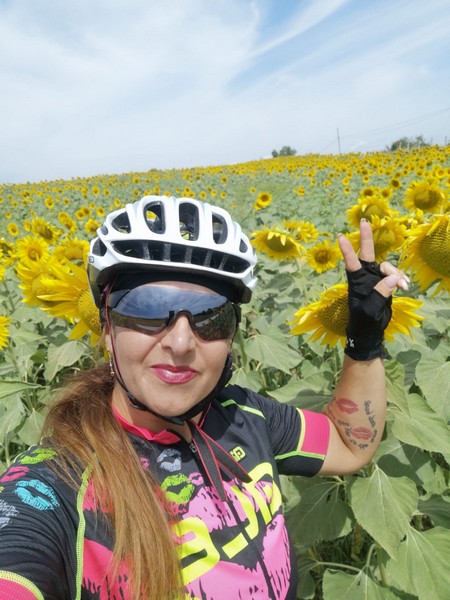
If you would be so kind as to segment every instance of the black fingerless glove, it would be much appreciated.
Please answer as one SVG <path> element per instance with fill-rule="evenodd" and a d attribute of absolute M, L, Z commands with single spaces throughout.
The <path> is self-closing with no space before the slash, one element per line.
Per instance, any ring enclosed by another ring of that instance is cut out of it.
<path fill-rule="evenodd" d="M 346 332 L 347 336 L 346 346 L 344 352 L 353 359 L 364 361 L 385 356 L 383 346 L 384 332 L 392 316 L 392 297 L 386 298 L 373 288 L 384 276 L 381 271 L 380 267 L 377 263 L 360 260 L 362 268 L 354 272 L 347 271 L 349 320 Z"/>

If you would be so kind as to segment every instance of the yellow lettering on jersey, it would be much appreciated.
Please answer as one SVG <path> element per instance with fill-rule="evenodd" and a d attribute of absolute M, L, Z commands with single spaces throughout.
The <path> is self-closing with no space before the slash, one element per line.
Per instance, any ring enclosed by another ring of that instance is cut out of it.
<path fill-rule="evenodd" d="M 263 517 L 265 524 L 269 523 L 272 519 L 272 515 L 282 506 L 282 498 L 281 493 L 273 478 L 273 469 L 270 463 L 261 463 L 254 468 L 250 473 L 252 481 L 244 484 L 246 489 L 251 494 L 259 508 Z M 272 483 L 261 481 L 265 475 L 269 475 Z M 256 486 L 260 481 L 264 491 L 264 495 Z"/>
<path fill-rule="evenodd" d="M 236 486 L 232 486 L 233 491 L 236 495 L 240 503 L 249 522 L 245 529 L 247 535 L 250 539 L 254 539 L 257 535 L 259 531 L 257 516 L 251 499 L 242 493 Z M 232 558 L 247 546 L 248 542 L 242 532 L 232 540 L 222 547 L 229 558 Z"/>
<path fill-rule="evenodd" d="M 181 569 L 184 583 L 188 583 L 201 576 L 213 568 L 219 561 L 219 553 L 213 544 L 206 524 L 200 519 L 196 517 L 189 517 L 176 524 L 176 533 L 182 538 L 189 537 L 178 548 L 178 553 L 181 561 L 184 558 L 203 551 L 204 555 L 194 562 Z M 194 534 L 193 536 L 188 534 Z"/>

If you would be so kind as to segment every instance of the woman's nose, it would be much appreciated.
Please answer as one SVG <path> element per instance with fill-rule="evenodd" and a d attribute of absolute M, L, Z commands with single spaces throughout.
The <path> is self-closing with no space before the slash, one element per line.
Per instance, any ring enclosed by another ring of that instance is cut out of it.
<path fill-rule="evenodd" d="M 192 329 L 187 315 L 180 313 L 165 331 L 161 341 L 162 346 L 166 348 L 170 348 L 173 353 L 181 355 L 191 350 L 195 347 L 195 333 Z"/>

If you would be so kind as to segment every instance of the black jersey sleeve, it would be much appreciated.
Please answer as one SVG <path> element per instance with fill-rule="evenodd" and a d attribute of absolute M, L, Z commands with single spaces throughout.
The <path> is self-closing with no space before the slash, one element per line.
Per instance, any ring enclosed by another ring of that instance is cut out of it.
<path fill-rule="evenodd" d="M 0 599 L 27 600 L 39 599 L 52 600 L 64 600 L 73 596 L 73 585 L 70 580 L 75 579 L 76 567 L 75 547 L 76 533 L 76 492 L 63 482 L 48 465 L 51 455 L 47 449 L 35 448 L 22 455 L 0 478 Z M 73 504 L 73 514 L 68 507 Z"/>
<path fill-rule="evenodd" d="M 264 397 L 252 391 L 236 386 L 228 386 L 227 392 L 232 394 L 247 406 L 261 413 L 265 421 L 273 454 L 277 463 L 279 473 L 287 475 L 300 475 L 311 476 L 316 474 L 322 466 L 327 450 L 329 438 L 329 423 L 326 415 L 305 410 L 300 410 L 291 405 Z"/>

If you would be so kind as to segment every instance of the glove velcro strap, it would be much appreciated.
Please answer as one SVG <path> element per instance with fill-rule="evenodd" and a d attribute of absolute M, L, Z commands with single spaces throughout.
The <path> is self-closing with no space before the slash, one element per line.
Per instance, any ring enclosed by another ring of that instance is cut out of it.
<path fill-rule="evenodd" d="M 344 352 L 354 360 L 365 361 L 371 360 L 377 358 L 385 358 L 386 356 L 383 345 L 383 336 L 365 336 L 363 337 L 347 335 L 346 345 Z"/>

